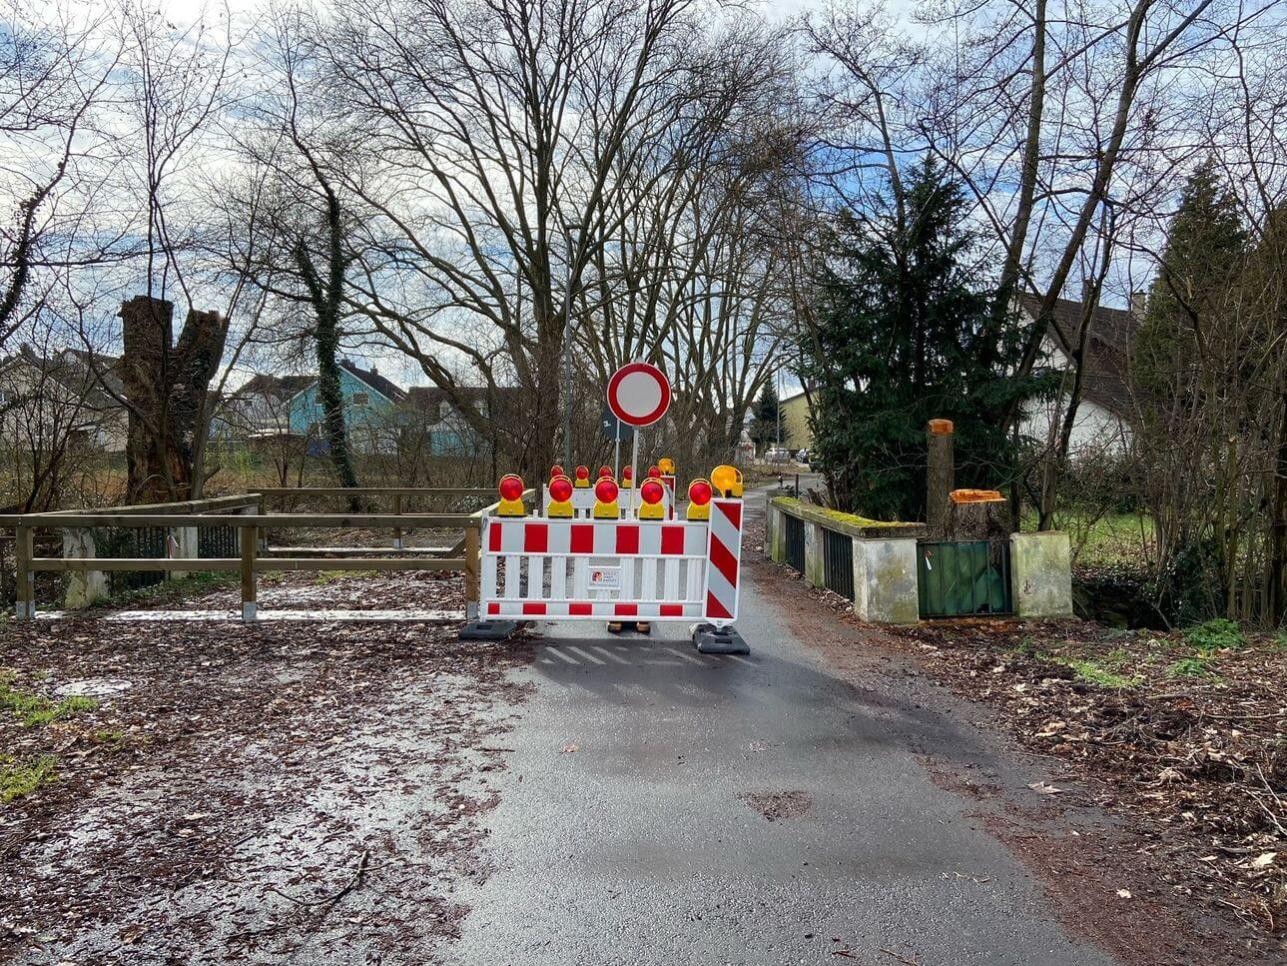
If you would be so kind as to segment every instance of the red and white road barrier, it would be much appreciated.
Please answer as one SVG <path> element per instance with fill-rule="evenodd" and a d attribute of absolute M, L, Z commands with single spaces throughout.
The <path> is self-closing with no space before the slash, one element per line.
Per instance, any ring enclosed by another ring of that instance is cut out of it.
<path fill-rule="evenodd" d="M 737 619 L 742 520 L 742 500 L 715 498 L 711 503 L 710 520 L 668 521 L 551 519 L 484 517 L 480 579 L 480 615 L 482 619 L 542 618 L 555 620 L 614 619 L 705 621 L 722 628 Z"/>

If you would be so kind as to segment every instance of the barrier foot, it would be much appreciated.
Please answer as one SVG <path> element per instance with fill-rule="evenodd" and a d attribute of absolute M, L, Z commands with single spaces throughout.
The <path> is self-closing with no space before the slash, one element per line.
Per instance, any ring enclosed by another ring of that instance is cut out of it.
<path fill-rule="evenodd" d="M 514 621 L 494 621 L 476 620 L 468 623 L 460 630 L 459 639 L 468 640 L 498 641 L 506 639 L 517 630 L 519 623 Z"/>
<path fill-rule="evenodd" d="M 694 627 L 692 637 L 697 650 L 704 654 L 750 654 L 750 647 L 733 626 L 717 627 L 707 622 Z"/>

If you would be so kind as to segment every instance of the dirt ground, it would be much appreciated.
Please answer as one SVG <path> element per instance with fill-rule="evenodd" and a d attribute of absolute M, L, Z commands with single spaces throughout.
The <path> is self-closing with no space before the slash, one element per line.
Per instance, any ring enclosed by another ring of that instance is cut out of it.
<path fill-rule="evenodd" d="M 1253 636 L 1238 646 L 1152 632 L 1124 632 L 1083 621 L 1031 622 L 998 619 L 924 623 L 906 628 L 877 627 L 857 621 L 847 600 L 804 585 L 798 574 L 763 560 L 761 533 L 748 532 L 751 578 L 774 590 L 799 622 L 807 623 L 818 649 L 857 686 L 882 688 L 930 680 L 973 702 L 979 726 L 1012 738 L 1053 776 L 1015 794 L 952 762 L 923 761 L 939 783 L 975 798 L 988 825 L 1039 874 L 1068 928 L 1091 936 L 1126 962 L 1144 964 L 1287 962 L 1287 649 L 1277 637 Z M 1113 907 L 1087 903 L 1084 896 L 1107 885 L 1122 901 Z"/>
<path fill-rule="evenodd" d="M 425 623 L 201 622 L 97 623 L 89 618 L 0 625 L 0 761 L 8 794 L 34 779 L 39 787 L 0 805 L 0 960 L 25 963 L 298 962 L 434 962 L 468 908 L 461 891 L 489 874 L 479 857 L 480 816 L 496 804 L 491 775 L 503 766 L 504 736 L 524 692 L 506 680 L 512 668 L 531 659 L 525 646 L 459 643 L 456 626 Z M 462 607 L 460 580 L 401 573 L 393 578 L 291 576 L 261 589 L 261 607 L 411 607 L 428 610 Z M 183 607 L 233 610 L 236 592 L 220 588 Z"/>

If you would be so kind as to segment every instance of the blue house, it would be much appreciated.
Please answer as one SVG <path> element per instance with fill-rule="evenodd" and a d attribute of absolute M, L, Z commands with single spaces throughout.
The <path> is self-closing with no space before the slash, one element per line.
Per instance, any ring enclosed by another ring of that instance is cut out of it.
<path fill-rule="evenodd" d="M 344 402 L 345 422 L 353 448 L 359 452 L 391 452 L 396 450 L 398 425 L 396 410 L 406 399 L 406 392 L 378 372 L 375 367 L 365 370 L 348 359 L 340 361 L 340 387 Z M 314 440 L 323 441 L 323 410 L 318 391 L 318 380 L 314 376 L 310 382 L 291 397 L 288 404 L 288 424 L 290 433 Z"/>

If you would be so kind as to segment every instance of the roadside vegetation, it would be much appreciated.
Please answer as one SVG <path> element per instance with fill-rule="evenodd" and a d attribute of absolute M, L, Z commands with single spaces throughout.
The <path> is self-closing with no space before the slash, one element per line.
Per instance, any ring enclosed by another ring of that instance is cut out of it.
<path fill-rule="evenodd" d="M 890 631 L 888 641 L 911 652 L 934 675 L 965 696 L 990 705 L 1023 745 L 1063 762 L 1063 778 L 1041 792 L 1083 799 L 1127 818 L 1133 832 L 1152 844 L 1169 890 L 1232 911 L 1259 931 L 1276 934 L 1287 930 L 1287 666 L 1287 641 L 1280 635 L 1246 633 L 1234 622 L 1219 618 L 1177 632 L 1129 631 L 1080 622 L 1037 624 L 982 619 L 928 623 Z"/>

